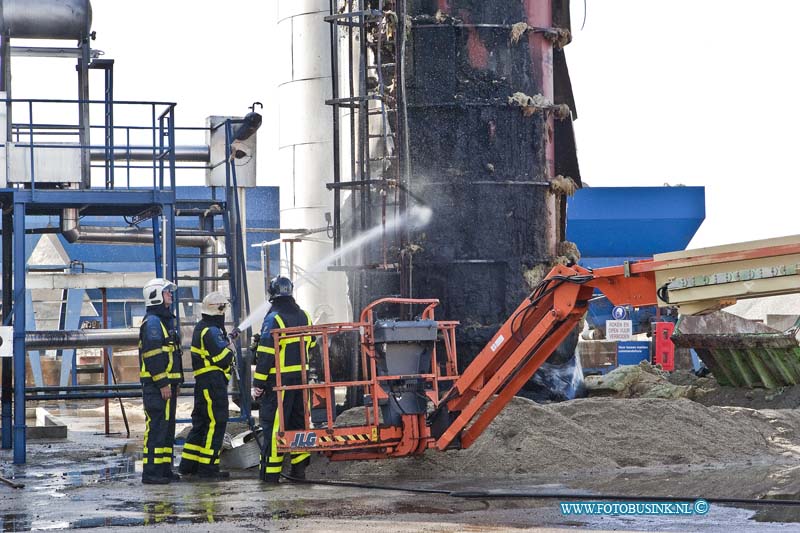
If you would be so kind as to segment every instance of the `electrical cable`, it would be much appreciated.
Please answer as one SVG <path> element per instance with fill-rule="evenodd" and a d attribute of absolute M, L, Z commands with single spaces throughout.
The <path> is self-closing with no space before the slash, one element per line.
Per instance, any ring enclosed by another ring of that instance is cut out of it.
<path fill-rule="evenodd" d="M 512 317 L 510 326 L 512 339 L 513 338 L 519 342 L 523 341 L 517 335 L 522 324 L 528 316 L 545 297 L 551 294 L 560 286 L 565 283 L 572 283 L 582 285 L 595 279 L 590 275 L 583 275 L 565 276 L 557 275 L 543 280 L 535 287 L 529 298 L 530 304 L 518 312 Z M 521 316 L 522 318 L 517 325 L 517 319 Z M 551 286 L 554 281 L 558 283 Z"/>
<path fill-rule="evenodd" d="M 237 167 L 244 167 L 248 165 L 252 162 L 253 158 L 253 156 L 249 154 L 244 158 L 245 160 L 239 164 L 237 164 L 238 159 L 234 158 L 232 162 L 233 165 Z"/>
<path fill-rule="evenodd" d="M 686 496 L 660 496 L 580 493 L 553 493 L 519 492 L 467 491 L 455 491 L 448 494 L 452 497 L 470 499 L 550 499 L 573 500 L 606 501 L 669 502 L 690 502 L 698 500 L 703 500 L 709 503 L 723 504 L 774 505 L 793 506 L 800 506 L 800 500 L 791 500 L 744 498 L 721 498 Z"/>
<path fill-rule="evenodd" d="M 535 306 L 532 302 L 523 309 L 516 313 L 511 319 L 510 327 L 511 331 L 511 338 L 515 339 L 517 342 L 521 342 L 523 339 L 518 338 L 517 334 L 520 329 L 522 324 L 527 316 L 527 312 L 530 310 L 535 309 Z M 522 316 L 518 326 L 515 326 L 518 317 Z"/>
<path fill-rule="evenodd" d="M 313 484 L 367 489 L 380 490 L 386 490 L 426 494 L 436 494 L 449 495 L 452 491 L 441 489 L 405 488 L 383 485 L 374 485 L 355 482 L 330 480 L 306 480 L 293 477 L 285 474 L 281 474 L 284 478 L 294 482 L 305 484 Z"/>
<path fill-rule="evenodd" d="M 428 494 L 440 494 L 455 498 L 468 499 L 547 499 L 601 501 L 672 502 L 689 502 L 703 499 L 708 503 L 723 504 L 769 505 L 794 506 L 800 506 L 800 500 L 763 499 L 751 498 L 721 498 L 686 496 L 668 496 L 636 495 L 582 493 L 537 492 L 509 492 L 486 490 L 460 491 L 452 491 L 444 489 L 431 489 L 385 485 L 375 485 L 356 482 L 333 480 L 316 480 L 295 478 L 289 475 L 281 474 L 284 478 L 297 483 L 347 487 L 356 488 Z"/>
<path fill-rule="evenodd" d="M 669 298 L 669 292 L 668 287 L 669 283 L 666 283 L 657 289 L 657 297 L 664 302 L 668 304 L 670 303 Z"/>
<path fill-rule="evenodd" d="M 587 5 L 587 0 L 584 0 L 584 12 L 583 21 L 581 27 L 581 31 L 584 29 L 587 17 L 587 10 L 588 12 Z"/>
<path fill-rule="evenodd" d="M 517 338 L 516 334 L 530 311 L 535 308 L 536 304 L 545 296 L 544 292 L 546 287 L 550 284 L 552 278 L 546 278 L 538 283 L 529 297 L 530 304 L 516 313 L 511 319 L 510 327 L 511 331 L 511 337 L 516 339 L 520 343 L 522 339 Z M 515 324 L 521 315 L 523 319 L 519 321 L 519 326 L 515 327 Z"/>
<path fill-rule="evenodd" d="M 398 399 L 397 398 L 397 393 L 395 392 L 390 391 L 388 394 L 389 397 L 393 399 L 396 406 L 401 412 L 402 415 L 407 415 L 408 413 L 404 410 L 400 404 Z M 402 392 L 401 395 L 402 397 Z"/>

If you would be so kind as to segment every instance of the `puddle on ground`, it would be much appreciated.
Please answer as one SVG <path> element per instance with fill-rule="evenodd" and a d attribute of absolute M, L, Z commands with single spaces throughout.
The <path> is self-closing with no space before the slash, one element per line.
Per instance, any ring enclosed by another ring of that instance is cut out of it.
<path fill-rule="evenodd" d="M 25 466 L 17 468 L 13 474 L 3 476 L 26 485 L 24 491 L 33 491 L 39 496 L 49 496 L 55 498 L 61 498 L 65 496 L 64 491 L 81 487 L 117 481 L 123 481 L 136 475 L 135 471 L 136 461 L 134 457 L 121 455 L 84 463 L 86 468 L 74 469 L 77 465 L 73 463 L 62 465 L 49 465 L 45 467 L 35 467 Z"/>
<path fill-rule="evenodd" d="M 118 526 L 140 526 L 144 524 L 141 519 L 137 519 L 122 517 L 101 517 L 80 519 L 72 522 L 66 521 L 58 521 L 34 519 L 21 515 L 6 515 L 0 517 L 0 531 L 8 532 L 58 530 L 80 529 L 91 528 L 104 528 Z"/>
<path fill-rule="evenodd" d="M 161 524 L 179 525 L 254 520 L 267 521 L 303 518 L 306 514 L 298 510 L 278 509 L 252 512 L 244 510 L 240 512 L 221 513 L 217 512 L 215 503 L 211 502 L 206 506 L 185 509 L 181 506 L 169 503 L 154 503 L 136 504 L 132 503 L 126 509 L 127 516 L 106 516 L 88 517 L 71 520 L 43 520 L 33 515 L 21 514 L 0 514 L 0 531 L 7 532 L 106 528 L 118 526 L 126 527 L 133 526 L 145 526 Z M 142 506 L 142 513 L 132 511 L 138 506 Z"/>
<path fill-rule="evenodd" d="M 800 523 L 800 507 L 794 507 L 782 505 L 758 505 L 760 506 L 746 507 L 756 512 L 751 519 L 760 522 L 795 523 Z"/>
<path fill-rule="evenodd" d="M 765 504 L 756 506 L 747 506 L 747 508 L 756 511 L 752 519 L 758 522 L 772 522 L 795 523 L 800 522 L 800 493 L 770 493 L 764 496 L 763 500 L 784 500 L 797 501 L 799 505 L 769 505 Z"/>
<path fill-rule="evenodd" d="M 76 481 L 76 484 L 82 484 L 99 483 L 124 479 L 134 475 L 136 462 L 134 458 L 129 456 L 121 456 L 108 464 L 95 468 L 86 469 L 64 473 L 63 477 Z"/>

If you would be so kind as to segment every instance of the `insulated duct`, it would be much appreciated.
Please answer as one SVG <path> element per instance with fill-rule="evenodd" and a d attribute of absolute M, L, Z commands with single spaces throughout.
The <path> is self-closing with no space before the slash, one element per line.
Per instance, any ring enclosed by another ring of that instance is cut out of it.
<path fill-rule="evenodd" d="M 81 227 L 79 223 L 79 214 L 77 208 L 67 208 L 62 211 L 61 224 L 61 231 L 67 241 L 71 243 L 97 243 L 131 245 L 142 245 L 153 244 L 154 240 L 152 231 L 135 228 L 90 227 Z M 218 278 L 218 265 L 215 257 L 216 251 L 216 241 L 214 237 L 206 235 L 188 234 L 189 229 L 183 232 L 179 230 L 175 236 L 176 246 L 199 248 L 202 256 L 200 262 L 199 277 L 200 297 L 217 290 L 213 278 Z"/>
<path fill-rule="evenodd" d="M 13 38 L 34 39 L 58 39 L 83 41 L 91 34 L 92 12 L 90 0 L 0 0 L 0 29 L 3 35 Z"/>

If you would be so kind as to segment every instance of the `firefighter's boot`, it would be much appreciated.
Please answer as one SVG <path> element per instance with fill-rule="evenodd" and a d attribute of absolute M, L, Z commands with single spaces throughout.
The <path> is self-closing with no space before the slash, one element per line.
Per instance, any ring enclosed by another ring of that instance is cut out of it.
<path fill-rule="evenodd" d="M 212 481 L 223 481 L 230 478 L 230 473 L 226 471 L 221 471 L 218 466 L 211 466 L 201 465 L 197 470 L 196 478 L 199 480 Z"/>
<path fill-rule="evenodd" d="M 291 464 L 290 477 L 299 480 L 306 480 L 306 469 L 310 462 L 310 458 L 307 458 L 296 464 Z"/>

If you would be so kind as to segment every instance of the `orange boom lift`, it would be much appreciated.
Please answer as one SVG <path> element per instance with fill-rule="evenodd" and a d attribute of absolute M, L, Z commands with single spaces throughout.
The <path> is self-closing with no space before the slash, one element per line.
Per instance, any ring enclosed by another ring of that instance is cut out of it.
<path fill-rule="evenodd" d="M 507 320 L 462 374 L 458 374 L 455 335 L 456 321 L 438 321 L 433 314 L 439 300 L 386 298 L 372 303 L 362 311 L 359 322 L 272 330 L 276 347 L 280 338 L 299 338 L 305 370 L 307 360 L 306 339 L 315 335 L 322 350 L 320 382 L 310 383 L 307 371 L 303 370 L 301 385 L 283 387 L 278 367 L 275 391 L 296 389 L 304 391 L 306 410 L 306 428 L 286 431 L 282 404 L 278 402 L 280 426 L 277 441 L 279 452 L 302 451 L 322 452 L 332 460 L 378 459 L 423 454 L 428 448 L 447 449 L 468 448 L 581 320 L 596 289 L 601 292 L 614 304 L 635 306 L 676 305 L 682 313 L 695 314 L 718 308 L 739 298 L 800 292 L 800 236 L 660 255 L 649 260 L 593 270 L 577 266 L 556 266 Z M 359 381 L 332 381 L 329 349 L 331 336 L 358 331 L 360 339 L 360 353 L 364 378 Z M 343 427 L 335 426 L 335 389 L 341 387 L 363 387 L 365 400 L 363 424 Z M 423 307 L 416 321 L 376 320 L 375 308 L 386 304 Z M 326 427 L 311 427 L 309 405 L 326 407 Z"/>

